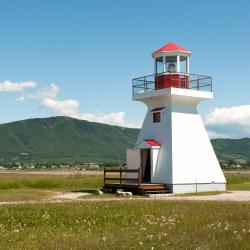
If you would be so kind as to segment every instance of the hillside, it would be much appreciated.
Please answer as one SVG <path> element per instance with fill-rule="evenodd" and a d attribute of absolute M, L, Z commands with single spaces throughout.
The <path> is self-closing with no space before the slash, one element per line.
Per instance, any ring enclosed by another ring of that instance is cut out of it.
<path fill-rule="evenodd" d="M 112 160 L 125 161 L 126 149 L 133 147 L 138 133 L 138 129 L 122 128 L 117 126 L 113 126 L 80 120 L 67 117 L 52 117 L 50 118 L 45 118 L 31 119 L 4 124 L 0 124 L 0 162 L 9 161 L 13 162 L 23 160 L 31 160 L 62 161 L 66 160 L 75 161 L 110 161 Z M 242 139 L 215 139 L 211 140 L 212 144 L 219 159 L 222 160 L 239 159 L 250 160 L 250 138 L 244 138 Z"/>
<path fill-rule="evenodd" d="M 244 138 L 240 139 L 215 139 L 211 140 L 214 149 L 219 159 L 227 160 L 230 159 L 244 159 L 250 161 L 250 138 Z"/>
<path fill-rule="evenodd" d="M 52 160 L 69 159 L 73 160 L 84 159 L 87 161 L 108 160 L 125 160 L 126 149 L 132 147 L 137 136 L 138 130 L 136 129 L 124 128 L 74 119 L 67 117 L 50 117 L 52 118 L 31 119 L 4 124 L 0 125 L 0 157 L 2 160 L 17 160 L 24 159 L 29 160 L 31 159 L 36 160 L 41 159 Z"/>

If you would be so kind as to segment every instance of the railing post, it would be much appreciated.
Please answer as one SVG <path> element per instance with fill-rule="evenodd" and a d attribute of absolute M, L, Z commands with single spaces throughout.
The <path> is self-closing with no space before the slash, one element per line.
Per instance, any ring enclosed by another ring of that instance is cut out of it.
<path fill-rule="evenodd" d="M 143 79 L 144 79 L 144 92 L 147 92 L 147 89 L 145 75 Z"/>
<path fill-rule="evenodd" d="M 198 74 L 197 86 L 197 90 L 199 90 L 199 76 Z"/>
<path fill-rule="evenodd" d="M 104 183 L 104 189 L 106 185 L 106 168 L 104 166 L 104 181 L 103 179 Z"/>
<path fill-rule="evenodd" d="M 141 168 L 138 168 L 138 189 L 140 187 L 141 179 Z"/>
<path fill-rule="evenodd" d="M 122 188 L 122 168 L 120 166 L 120 188 Z"/>

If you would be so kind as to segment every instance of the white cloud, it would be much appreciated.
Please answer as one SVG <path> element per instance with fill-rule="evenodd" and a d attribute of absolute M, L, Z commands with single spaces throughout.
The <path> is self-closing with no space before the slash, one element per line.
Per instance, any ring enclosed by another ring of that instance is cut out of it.
<path fill-rule="evenodd" d="M 16 99 L 16 101 L 23 101 L 27 99 L 34 99 L 41 100 L 45 98 L 49 98 L 54 99 L 56 98 L 60 90 L 59 86 L 57 86 L 57 85 L 53 83 L 48 86 L 41 88 L 43 89 L 39 89 L 37 93 L 33 94 L 29 93 L 24 94 Z"/>
<path fill-rule="evenodd" d="M 106 114 L 104 113 L 99 112 L 95 113 L 89 113 L 79 114 L 74 117 L 76 118 L 86 120 L 94 122 L 103 123 L 107 124 L 120 126 L 125 127 L 137 128 L 141 126 L 140 125 L 139 123 L 129 122 L 125 120 L 125 116 L 126 116 L 125 112 L 120 111 L 118 112 L 114 112 Z"/>
<path fill-rule="evenodd" d="M 250 137 L 250 105 L 244 105 L 240 106 L 235 106 L 227 108 L 216 108 L 206 115 L 204 119 L 205 125 L 211 137 L 215 138 L 218 137 L 238 138 L 245 137 Z"/>
<path fill-rule="evenodd" d="M 5 81 L 0 83 L 0 92 L 18 92 L 22 91 L 27 88 L 35 88 L 39 85 L 38 84 L 32 81 L 17 82 Z"/>
<path fill-rule="evenodd" d="M 71 99 L 67 100 L 60 101 L 55 99 L 49 98 L 44 98 L 41 100 L 41 104 L 45 107 L 53 110 L 56 114 L 60 115 L 73 116 L 78 112 L 79 104 L 80 103 L 76 100 Z"/>
<path fill-rule="evenodd" d="M 59 95 L 60 89 L 58 85 L 51 83 L 48 87 L 44 87 L 34 94 L 25 94 L 17 98 L 16 101 L 23 101 L 27 99 L 31 99 L 39 101 L 40 104 L 47 109 L 51 110 L 56 115 L 70 116 L 71 117 L 82 120 L 87 120 L 93 122 L 103 123 L 107 124 L 120 126 L 125 127 L 140 127 L 140 124 L 126 121 L 125 117 L 125 113 L 121 111 L 108 113 L 97 112 L 95 113 L 81 113 L 79 109 L 80 105 L 79 101 L 74 99 L 59 100 L 57 96 Z"/>
<path fill-rule="evenodd" d="M 40 89 L 35 94 L 28 93 L 24 94 L 16 99 L 16 101 L 23 101 L 27 99 L 32 99 L 39 102 L 41 106 L 52 111 L 56 115 L 64 115 L 79 119 L 119 126 L 126 127 L 132 127 L 139 128 L 142 124 L 139 122 L 131 122 L 126 120 L 126 114 L 122 111 L 107 113 L 98 112 L 92 113 L 80 113 L 80 101 L 73 99 L 59 100 L 58 96 L 60 89 L 58 85 L 53 83 L 48 86 Z M 216 108 L 207 114 L 204 118 L 204 122 L 209 134 L 210 138 L 217 138 L 221 137 L 228 138 L 233 138 L 250 137 L 250 105 L 243 105 L 241 106 L 237 106 L 226 108 Z M 0 82 L 0 92 L 21 91 L 27 88 L 35 88 L 39 85 L 32 81 L 30 81 L 15 83 L 9 81 Z"/>
<path fill-rule="evenodd" d="M 53 83 L 48 87 L 44 87 L 43 89 L 39 90 L 37 94 L 37 98 L 56 98 L 60 90 L 59 86 Z"/>

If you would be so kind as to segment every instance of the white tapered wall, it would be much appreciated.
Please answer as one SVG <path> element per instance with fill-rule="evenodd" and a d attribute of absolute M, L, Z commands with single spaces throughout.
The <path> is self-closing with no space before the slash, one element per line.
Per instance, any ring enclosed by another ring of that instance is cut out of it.
<path fill-rule="evenodd" d="M 154 171 L 153 172 L 153 176 L 151 176 L 151 182 L 160 183 L 172 183 L 172 171 L 171 164 L 172 154 L 171 147 L 167 144 L 170 144 L 172 138 L 171 135 L 171 121 L 169 118 L 171 115 L 171 109 L 164 109 L 162 112 L 162 122 L 158 123 L 152 123 L 152 115 L 151 110 L 155 107 L 160 107 L 164 104 L 158 102 L 154 99 L 149 101 L 148 106 L 148 111 L 141 130 L 140 131 L 135 147 L 137 147 L 143 140 L 148 139 L 152 139 L 156 141 L 161 144 L 161 148 L 158 152 L 158 155 Z"/>
<path fill-rule="evenodd" d="M 223 174 L 212 146 L 200 116 L 197 112 L 196 106 L 197 102 L 190 102 L 188 99 L 184 98 L 182 100 L 173 98 L 172 103 L 172 115 L 171 119 L 172 123 L 172 163 L 173 169 L 172 182 L 173 184 L 192 183 L 225 183 L 226 181 Z M 187 101 L 189 105 L 186 104 Z"/>
<path fill-rule="evenodd" d="M 150 181 L 157 183 L 165 183 L 170 185 L 174 193 L 179 193 L 201 191 L 208 191 L 225 190 L 225 185 L 226 181 L 223 174 L 203 124 L 200 116 L 197 112 L 197 106 L 200 101 L 212 98 L 212 93 L 205 93 L 201 91 L 186 90 L 171 88 L 164 92 L 152 93 L 153 97 L 148 94 L 148 96 L 138 95 L 136 99 L 145 103 L 148 107 L 148 111 L 141 130 L 138 137 L 135 147 L 141 143 L 144 139 L 153 139 L 160 143 L 161 147 L 158 153 L 157 162 Z M 160 107 L 165 107 L 161 114 L 161 123 L 153 123 L 151 110 Z"/>

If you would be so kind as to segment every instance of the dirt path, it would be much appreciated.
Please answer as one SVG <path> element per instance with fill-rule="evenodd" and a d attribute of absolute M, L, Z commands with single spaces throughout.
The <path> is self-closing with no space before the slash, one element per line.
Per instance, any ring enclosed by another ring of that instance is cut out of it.
<path fill-rule="evenodd" d="M 213 195 L 191 196 L 171 196 L 173 195 L 166 197 L 162 198 L 165 200 L 187 200 L 198 201 L 196 200 L 203 201 L 231 201 L 246 202 L 250 202 L 250 191 L 232 191 L 230 192 Z"/>
<path fill-rule="evenodd" d="M 108 201 L 135 200 L 161 200 L 170 201 L 174 200 L 189 201 L 225 201 L 246 202 L 250 202 L 250 191 L 233 191 L 231 192 L 213 195 L 195 196 L 181 196 L 169 195 L 165 195 L 150 197 L 123 198 L 121 197 L 108 197 L 96 196 L 96 198 L 91 197 L 82 199 L 81 197 L 92 193 L 76 192 L 56 193 L 54 196 L 47 200 L 35 201 L 24 201 L 0 202 L 0 205 L 15 204 L 26 204 L 49 203 L 53 203 L 70 202 L 74 201 L 89 202 Z"/>
<path fill-rule="evenodd" d="M 164 195 L 157 195 L 149 197 L 124 198 L 114 197 L 103 197 L 97 196 L 94 198 L 88 198 L 80 199 L 80 196 L 87 195 L 89 194 L 87 193 L 67 193 L 55 196 L 54 199 L 58 200 L 74 200 L 95 201 L 101 201 L 105 200 L 109 201 L 118 200 L 129 200 L 127 199 L 134 200 L 143 199 L 143 200 L 147 199 L 148 200 L 181 200 L 202 201 L 227 201 L 246 202 L 250 202 L 250 191 L 232 191 L 230 192 L 212 195 L 208 195 L 180 196 L 170 194 Z"/>
<path fill-rule="evenodd" d="M 77 200 L 81 198 L 79 197 L 91 195 L 93 193 L 83 192 L 68 192 L 66 193 L 60 193 L 56 195 L 53 198 L 52 196 L 52 200 Z"/>

